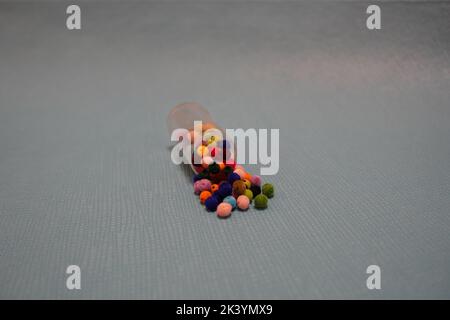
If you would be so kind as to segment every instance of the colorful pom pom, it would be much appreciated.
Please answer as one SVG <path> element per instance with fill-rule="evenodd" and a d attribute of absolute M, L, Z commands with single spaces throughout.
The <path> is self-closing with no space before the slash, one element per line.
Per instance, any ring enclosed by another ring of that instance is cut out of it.
<path fill-rule="evenodd" d="M 202 191 L 206 190 L 210 190 L 211 188 L 211 182 L 207 179 L 202 179 L 200 180 L 195 182 L 194 185 L 194 191 L 196 194 L 200 194 Z"/>
<path fill-rule="evenodd" d="M 219 204 L 219 202 L 215 196 L 210 196 L 212 197 L 207 198 L 205 202 L 205 206 L 207 210 L 212 212 L 216 210 Z"/>
<path fill-rule="evenodd" d="M 209 191 L 206 190 L 201 192 L 199 197 L 200 199 L 201 204 L 204 204 L 207 198 L 208 199 L 212 195 L 210 191 Z"/>
<path fill-rule="evenodd" d="M 241 210 L 247 210 L 249 208 L 250 200 L 244 195 L 242 195 L 237 198 L 237 207 Z"/>
<path fill-rule="evenodd" d="M 236 173 L 233 172 L 229 174 L 228 179 L 229 182 L 232 186 L 234 182 L 241 179 L 239 175 Z"/>
<path fill-rule="evenodd" d="M 250 180 L 252 184 L 253 185 L 260 186 L 261 184 L 261 177 L 257 175 L 253 175 L 255 176 L 252 176 Z"/>
<path fill-rule="evenodd" d="M 244 193 L 244 195 L 248 197 L 249 201 L 252 202 L 253 198 L 253 194 L 251 190 L 250 189 L 246 189 Z"/>
<path fill-rule="evenodd" d="M 227 218 L 232 215 L 231 214 L 232 209 L 232 205 L 226 202 L 223 202 L 218 205 L 216 213 L 219 218 Z"/>
<path fill-rule="evenodd" d="M 241 180 L 238 180 L 233 183 L 232 192 L 234 197 L 236 198 L 239 196 L 244 194 L 246 189 L 246 187 L 245 183 Z"/>
<path fill-rule="evenodd" d="M 250 188 L 250 189 L 252 192 L 254 197 L 255 197 L 259 194 L 261 193 L 261 187 L 256 185 L 252 185 Z"/>
<path fill-rule="evenodd" d="M 219 189 L 219 185 L 217 184 L 212 184 L 211 187 L 211 192 L 213 192 L 213 193 Z"/>
<path fill-rule="evenodd" d="M 258 194 L 254 199 L 254 204 L 255 208 L 259 209 L 263 209 L 267 208 L 268 200 L 267 196 L 263 194 Z"/>
<path fill-rule="evenodd" d="M 222 200 L 224 201 L 222 202 L 226 202 L 229 203 L 232 207 L 232 209 L 235 209 L 237 204 L 236 199 L 232 196 L 228 196 Z"/>
<path fill-rule="evenodd" d="M 232 194 L 232 188 L 230 183 L 226 182 L 219 184 L 219 188 L 218 192 L 222 198 L 224 198 Z"/>
<path fill-rule="evenodd" d="M 274 189 L 273 185 L 269 183 L 265 183 L 262 187 L 262 193 L 268 197 L 268 198 L 272 198 L 274 195 Z"/>
<path fill-rule="evenodd" d="M 215 163 L 210 164 L 208 167 L 208 171 L 213 174 L 215 174 L 219 173 L 220 169 L 219 165 L 218 164 L 214 162 Z"/>

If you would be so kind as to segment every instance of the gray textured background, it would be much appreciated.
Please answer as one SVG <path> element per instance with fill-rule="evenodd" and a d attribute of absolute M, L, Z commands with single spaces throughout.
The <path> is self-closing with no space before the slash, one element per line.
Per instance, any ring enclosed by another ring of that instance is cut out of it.
<path fill-rule="evenodd" d="M 367 3 L 233 2 L 189 2 L 160 3 L 82 3 L 82 31 L 69 31 L 65 29 L 66 4 L 58 2 L 26 3 L 0 2 L 0 298 L 450 298 L 450 3 L 382 3 L 382 31 L 370 32 L 365 27 Z M 280 128 L 281 167 L 278 175 L 268 178 L 277 186 L 277 194 L 266 211 L 237 213 L 225 222 L 204 211 L 193 194 L 188 171 L 171 164 L 165 118 L 170 108 L 183 101 L 199 101 L 226 127 Z M 82 268 L 82 291 L 70 291 L 65 288 L 65 268 L 72 263 Z M 382 291 L 370 291 L 365 287 L 367 265 L 378 264 L 382 270 Z"/>

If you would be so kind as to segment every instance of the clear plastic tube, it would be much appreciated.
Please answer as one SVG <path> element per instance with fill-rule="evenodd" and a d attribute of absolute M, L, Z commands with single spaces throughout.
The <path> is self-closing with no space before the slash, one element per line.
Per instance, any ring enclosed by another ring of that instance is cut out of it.
<path fill-rule="evenodd" d="M 190 160 L 191 167 L 195 174 L 202 171 L 205 166 L 205 164 L 195 164 L 193 160 L 195 153 L 201 153 L 202 161 L 205 160 L 206 166 L 210 160 L 211 152 L 214 153 L 214 143 L 221 143 L 220 149 L 222 153 L 222 143 L 227 143 L 226 140 L 214 142 L 214 136 L 208 137 L 205 140 L 205 136 L 202 137 L 201 145 L 194 145 L 194 121 L 202 121 L 202 128 L 201 133 L 203 134 L 210 129 L 216 129 L 220 131 L 222 135 L 222 139 L 225 139 L 224 132 L 212 118 L 209 112 L 198 103 L 189 102 L 191 103 L 183 103 L 172 108 L 167 118 L 167 126 L 170 135 L 176 129 L 184 129 L 188 130 L 191 136 L 192 150 L 192 156 Z M 227 162 L 234 160 L 234 148 L 232 153 L 228 152 L 223 160 Z"/>

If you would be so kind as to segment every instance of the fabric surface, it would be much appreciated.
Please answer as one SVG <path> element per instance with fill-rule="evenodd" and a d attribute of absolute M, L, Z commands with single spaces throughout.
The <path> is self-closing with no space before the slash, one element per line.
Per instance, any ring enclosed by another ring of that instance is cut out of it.
<path fill-rule="evenodd" d="M 52 299 L 57 298 L 241 299 L 364 298 L 450 298 L 450 60 L 449 55 L 450 3 L 382 2 L 382 30 L 370 31 L 365 27 L 367 3 L 355 2 L 124 2 L 79 2 L 82 12 L 82 30 L 68 31 L 65 24 L 67 2 L 0 2 L 0 298 Z M 226 128 L 280 128 L 280 169 L 277 175 L 264 178 L 276 186 L 276 195 L 265 211 L 251 210 L 222 221 L 204 210 L 192 190 L 190 169 L 172 165 L 165 119 L 171 107 L 185 101 L 196 101 L 207 107 L 218 122 Z M 381 290 L 366 289 L 366 267 L 373 264 L 381 266 Z M 66 267 L 73 264 L 81 267 L 81 290 L 66 289 Z"/>

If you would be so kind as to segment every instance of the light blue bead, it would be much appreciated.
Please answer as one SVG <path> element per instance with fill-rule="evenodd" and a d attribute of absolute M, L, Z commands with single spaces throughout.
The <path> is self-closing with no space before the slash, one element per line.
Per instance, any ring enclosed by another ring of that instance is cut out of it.
<path fill-rule="evenodd" d="M 225 202 L 229 203 L 232 207 L 232 209 L 235 209 L 237 204 L 236 199 L 232 196 L 228 196 L 224 198 L 223 202 Z"/>

